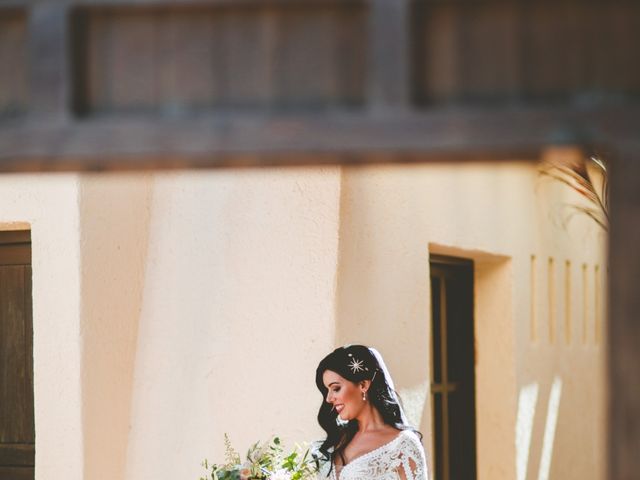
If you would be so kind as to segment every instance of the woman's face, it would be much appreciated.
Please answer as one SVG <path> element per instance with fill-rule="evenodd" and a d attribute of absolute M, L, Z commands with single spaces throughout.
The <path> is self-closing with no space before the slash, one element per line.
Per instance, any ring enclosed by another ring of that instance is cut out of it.
<path fill-rule="evenodd" d="M 323 374 L 323 382 L 328 391 L 326 398 L 326 402 L 332 404 L 341 419 L 345 421 L 357 418 L 366 403 L 362 398 L 363 391 L 361 387 L 330 370 L 326 370 Z"/>

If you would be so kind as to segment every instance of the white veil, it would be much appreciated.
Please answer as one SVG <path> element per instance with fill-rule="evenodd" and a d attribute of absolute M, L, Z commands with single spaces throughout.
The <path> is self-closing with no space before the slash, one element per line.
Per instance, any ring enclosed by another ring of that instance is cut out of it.
<path fill-rule="evenodd" d="M 369 347 L 370 352 L 372 353 L 377 360 L 380 367 L 384 375 L 387 385 L 389 392 L 392 397 L 397 403 L 399 407 L 400 411 L 401 422 L 408 425 L 408 421 L 401 403 L 400 402 L 396 392 L 392 377 L 391 376 L 381 355 L 375 348 Z"/>

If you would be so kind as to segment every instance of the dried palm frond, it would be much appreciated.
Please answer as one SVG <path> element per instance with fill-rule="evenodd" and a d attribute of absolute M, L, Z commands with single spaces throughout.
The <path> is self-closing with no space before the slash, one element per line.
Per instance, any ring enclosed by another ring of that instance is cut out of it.
<path fill-rule="evenodd" d="M 556 180 L 568 186 L 586 200 L 588 206 L 580 205 L 570 205 L 575 211 L 587 215 L 606 231 L 608 231 L 609 219 L 608 188 L 608 173 L 606 163 L 600 158 L 594 155 L 588 158 L 584 158 L 570 162 L 548 162 L 542 165 L 540 174 Z"/>

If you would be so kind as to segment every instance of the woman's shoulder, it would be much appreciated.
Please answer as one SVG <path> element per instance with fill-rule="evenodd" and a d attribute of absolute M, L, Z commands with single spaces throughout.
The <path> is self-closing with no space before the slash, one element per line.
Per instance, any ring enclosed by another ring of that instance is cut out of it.
<path fill-rule="evenodd" d="M 422 444 L 421 439 L 418 433 L 410 429 L 400 431 L 398 435 L 396 444 L 398 449 L 406 450 L 424 455 L 424 450 Z"/>
<path fill-rule="evenodd" d="M 411 441 L 417 442 L 417 443 L 421 444 L 421 438 L 420 434 L 411 428 L 406 428 L 408 429 L 400 430 L 399 435 Z"/>
<path fill-rule="evenodd" d="M 416 480 L 427 480 L 427 471 L 425 455 L 419 434 L 410 429 L 397 431 L 395 438 L 385 445 L 374 451 L 376 458 L 376 466 L 384 465 L 385 471 L 392 471 L 403 472 L 398 476 L 392 478 Z"/>
<path fill-rule="evenodd" d="M 422 443 L 420 435 L 415 431 L 408 429 L 401 432 L 398 438 L 400 439 L 397 445 L 396 458 L 400 459 L 402 463 L 402 467 L 404 474 L 403 478 L 418 480 L 428 480 L 428 472 L 425 452 Z"/>

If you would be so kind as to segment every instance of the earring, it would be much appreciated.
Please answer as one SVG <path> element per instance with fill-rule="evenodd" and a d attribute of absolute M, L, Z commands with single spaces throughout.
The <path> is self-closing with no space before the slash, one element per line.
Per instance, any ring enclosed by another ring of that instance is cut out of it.
<path fill-rule="evenodd" d="M 362 396 L 363 401 L 367 401 L 367 396 L 365 391 L 363 391 Z"/>

